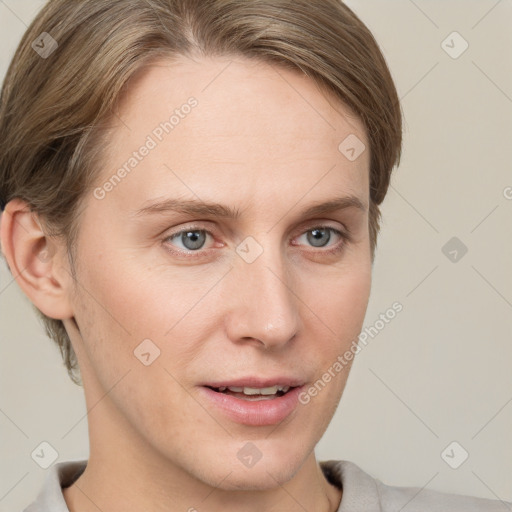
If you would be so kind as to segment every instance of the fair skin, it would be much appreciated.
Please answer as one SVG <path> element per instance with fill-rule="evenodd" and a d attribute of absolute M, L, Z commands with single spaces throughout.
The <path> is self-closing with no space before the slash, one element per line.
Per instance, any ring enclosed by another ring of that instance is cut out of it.
<path fill-rule="evenodd" d="M 258 62 L 217 57 L 213 59 L 184 59 L 151 67 L 132 84 L 119 109 L 119 116 L 100 186 L 143 144 L 149 133 L 192 95 L 199 103 L 137 166 L 101 200 L 89 194 L 80 220 L 76 283 L 72 278 L 63 243 L 45 235 L 42 225 L 21 200 L 11 200 L 1 218 L 2 248 L 14 276 L 31 301 L 46 315 L 63 320 L 77 354 L 84 386 L 90 442 L 88 467 L 75 484 L 63 491 L 70 512 L 185 511 L 336 511 L 343 492 L 326 481 L 313 452 L 335 412 L 349 373 L 348 366 L 306 405 L 296 404 L 290 414 L 276 424 L 248 425 L 227 415 L 206 396 L 202 384 L 233 379 L 295 377 L 308 389 L 345 352 L 361 330 L 371 289 L 371 258 L 368 225 L 369 185 L 369 150 L 351 162 L 338 149 L 340 142 L 353 133 L 369 147 L 363 124 L 304 75 Z M 136 216 L 134 212 L 153 200 L 171 198 L 216 202 L 241 212 L 238 218 L 167 212 Z M 300 212 L 312 205 L 348 195 L 358 197 L 364 209 L 353 206 L 306 217 Z M 159 348 L 161 355 L 146 367 L 133 352 L 147 338 Z M 250 264 L 235 249 L 250 235 L 264 251 Z M 236 455 L 250 440 L 262 456 L 249 468 Z M 196 232 L 201 248 L 194 248 L 181 237 L 168 238 L 182 230 Z M 313 229 L 324 226 L 352 233 L 350 242 L 328 229 L 320 234 Z M 326 253 L 337 246 L 342 248 L 337 254 Z M 46 248 L 50 257 L 37 257 Z"/>

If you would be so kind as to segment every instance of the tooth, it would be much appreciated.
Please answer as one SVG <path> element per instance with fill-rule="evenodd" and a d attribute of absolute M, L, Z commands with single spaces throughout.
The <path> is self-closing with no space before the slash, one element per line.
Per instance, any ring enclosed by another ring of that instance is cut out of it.
<path fill-rule="evenodd" d="M 274 386 L 272 387 L 263 388 L 259 389 L 255 388 L 245 387 L 243 389 L 244 394 L 249 395 L 254 395 L 258 394 L 265 395 L 271 395 L 277 393 L 278 389 L 278 386 Z"/>
<path fill-rule="evenodd" d="M 279 391 L 286 393 L 290 388 L 290 386 L 275 385 L 270 387 L 262 388 L 256 388 L 236 386 L 222 386 L 217 389 L 221 392 L 228 390 L 237 393 L 243 393 L 248 396 L 261 395 L 269 396 L 275 394 Z"/>
<path fill-rule="evenodd" d="M 277 385 L 275 386 L 264 388 L 261 389 L 260 392 L 263 395 L 267 395 L 276 394 L 278 391 L 278 387 Z"/>
<path fill-rule="evenodd" d="M 260 390 L 256 388 L 243 387 L 243 393 L 247 395 L 255 395 L 260 394 Z"/>

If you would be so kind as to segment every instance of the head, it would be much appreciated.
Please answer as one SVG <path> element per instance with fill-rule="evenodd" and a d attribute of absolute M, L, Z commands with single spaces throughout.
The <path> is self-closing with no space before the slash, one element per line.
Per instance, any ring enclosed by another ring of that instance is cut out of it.
<path fill-rule="evenodd" d="M 10 269 L 43 321 L 49 336 L 58 344 L 70 377 L 98 399 L 111 389 L 100 407 L 158 458 L 168 460 L 212 485 L 232 470 L 232 488 L 246 487 L 249 474 L 254 487 L 270 486 L 269 473 L 284 482 L 296 472 L 324 433 L 341 397 L 350 367 L 345 368 L 313 399 L 278 422 L 252 426 L 229 417 L 210 405 L 205 386 L 251 377 L 265 381 L 278 375 L 309 387 L 345 352 L 360 332 L 369 298 L 382 201 L 401 150 L 401 115 L 398 97 L 386 63 L 371 33 L 347 6 L 336 0 L 327 0 L 312 7 L 309 1 L 90 0 L 83 2 L 49 1 L 23 37 L 4 80 L 0 106 L 0 198 L 5 208 L 2 217 L 2 248 Z M 251 440 L 262 455 L 262 464 L 244 468 L 238 453 Z M 42 57 L 31 44 L 44 32 L 48 34 L 41 45 L 54 51 Z M 335 208 L 311 208 L 345 197 Z M 169 208 L 171 202 L 187 204 L 179 211 Z"/>

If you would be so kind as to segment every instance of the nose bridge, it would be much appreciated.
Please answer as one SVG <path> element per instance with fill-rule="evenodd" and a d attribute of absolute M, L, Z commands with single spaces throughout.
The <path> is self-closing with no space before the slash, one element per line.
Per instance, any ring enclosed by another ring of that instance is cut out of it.
<path fill-rule="evenodd" d="M 293 275 L 282 252 L 280 244 L 272 240 L 272 236 L 267 233 L 258 237 L 258 242 L 255 238 L 249 237 L 238 246 L 232 278 L 234 283 L 233 290 L 234 295 L 230 337 L 235 341 L 249 338 L 258 340 L 267 347 L 285 344 L 295 335 L 299 327 L 299 320 L 297 298 L 293 289 Z"/>

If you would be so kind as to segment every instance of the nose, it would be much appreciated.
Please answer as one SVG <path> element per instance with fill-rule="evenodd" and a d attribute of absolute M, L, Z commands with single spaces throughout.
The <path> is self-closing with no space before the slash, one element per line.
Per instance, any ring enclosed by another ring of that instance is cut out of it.
<path fill-rule="evenodd" d="M 294 289 L 294 277 L 290 262 L 285 259 L 279 248 L 273 249 L 266 248 L 255 260 L 250 263 L 243 258 L 236 255 L 234 267 L 227 277 L 229 290 L 228 311 L 226 315 L 226 327 L 229 338 L 236 343 L 244 343 L 251 342 L 269 349 L 276 349 L 285 345 L 294 338 L 300 328 L 299 306 L 300 302 Z"/>

